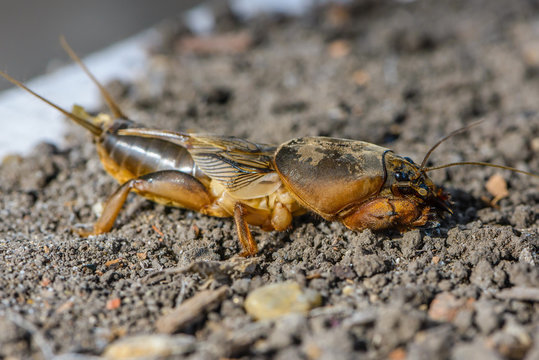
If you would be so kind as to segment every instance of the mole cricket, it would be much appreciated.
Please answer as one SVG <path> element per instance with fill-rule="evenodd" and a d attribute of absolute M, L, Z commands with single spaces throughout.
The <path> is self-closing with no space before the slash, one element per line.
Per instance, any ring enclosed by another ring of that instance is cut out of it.
<path fill-rule="evenodd" d="M 424 226 L 431 220 L 451 212 L 448 194 L 428 177 L 427 172 L 457 165 L 480 165 L 500 168 L 536 177 L 538 175 L 505 166 L 480 162 L 461 162 L 426 168 L 427 160 L 436 147 L 450 137 L 470 128 L 473 124 L 453 132 L 433 145 L 419 165 L 409 158 L 400 156 L 389 149 L 364 141 L 325 137 L 303 137 L 290 140 L 278 146 L 256 143 L 234 137 L 159 130 L 146 128 L 127 118 L 110 95 L 62 38 L 62 45 L 66 51 L 98 87 L 112 114 L 92 116 L 76 105 L 70 113 L 39 95 L 5 73 L 0 71 L 1 76 L 53 107 L 92 133 L 102 165 L 121 185 L 108 199 L 99 218 L 89 231 L 80 230 L 78 234 L 85 236 L 101 234 L 110 231 L 130 191 L 163 205 L 185 208 L 218 217 L 233 217 L 242 249 L 241 256 L 253 256 L 259 251 L 249 229 L 250 224 L 267 231 L 274 230 L 283 231 L 290 227 L 293 217 L 311 211 L 330 221 L 339 221 L 352 230 L 370 229 L 374 230 L 393 229 L 404 231 Z"/>

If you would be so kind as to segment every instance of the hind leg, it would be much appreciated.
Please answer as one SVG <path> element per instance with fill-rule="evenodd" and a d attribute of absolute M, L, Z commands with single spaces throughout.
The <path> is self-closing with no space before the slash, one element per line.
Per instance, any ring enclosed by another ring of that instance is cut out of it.
<path fill-rule="evenodd" d="M 128 181 L 122 185 L 110 196 L 105 205 L 102 214 L 94 225 L 92 231 L 79 231 L 80 236 L 87 236 L 101 234 L 110 231 L 130 191 L 135 191 L 139 194 L 154 201 L 167 205 L 176 206 L 198 211 L 203 207 L 210 204 L 211 198 L 206 189 L 197 179 L 187 174 L 178 171 L 170 170 L 165 170 L 152 173 Z"/>

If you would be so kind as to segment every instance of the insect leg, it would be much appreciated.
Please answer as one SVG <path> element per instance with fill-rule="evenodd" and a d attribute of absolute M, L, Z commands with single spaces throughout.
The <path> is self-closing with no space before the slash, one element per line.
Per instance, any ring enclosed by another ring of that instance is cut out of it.
<path fill-rule="evenodd" d="M 91 231 L 79 231 L 81 236 L 85 236 L 101 234 L 110 231 L 130 191 L 135 191 L 141 195 L 151 200 L 167 205 L 181 207 L 193 210 L 199 210 L 210 203 L 210 196 L 203 184 L 190 175 L 178 171 L 170 170 L 165 170 L 144 175 L 138 178 L 129 180 L 114 192 L 107 201 L 105 205 L 102 213 Z"/>
<path fill-rule="evenodd" d="M 416 203 L 410 200 L 403 198 L 386 198 L 380 197 L 369 201 L 346 213 L 342 218 L 342 222 L 349 228 L 353 230 L 361 230 L 367 228 L 375 230 L 380 230 L 395 227 L 401 229 L 406 229 L 425 225 L 428 220 L 428 213 L 430 209 L 428 207 L 424 208 L 418 207 Z"/>
<path fill-rule="evenodd" d="M 253 256 L 258 252 L 258 248 L 256 243 L 253 238 L 248 226 L 248 224 L 245 217 L 249 207 L 247 205 L 237 202 L 234 207 L 234 219 L 236 226 L 239 240 L 242 246 L 243 250 L 240 254 L 240 256 Z"/>
<path fill-rule="evenodd" d="M 290 225 L 292 221 L 292 215 L 290 211 L 280 202 L 276 202 L 274 208 L 272 212 L 271 223 L 274 229 L 278 231 L 283 231 L 287 229 Z"/>

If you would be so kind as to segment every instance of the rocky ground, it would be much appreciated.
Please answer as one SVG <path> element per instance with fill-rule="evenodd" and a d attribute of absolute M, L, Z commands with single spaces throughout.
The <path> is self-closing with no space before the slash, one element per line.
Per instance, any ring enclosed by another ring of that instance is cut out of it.
<path fill-rule="evenodd" d="M 431 172 L 433 179 L 451 192 L 454 214 L 442 220 L 438 227 L 407 232 L 355 232 L 308 214 L 295 219 L 289 232 L 268 232 L 252 229 L 261 250 L 256 258 L 240 259 L 233 221 L 157 205 L 132 195 L 110 233 L 82 239 L 71 230 L 78 224 L 92 223 L 102 203 L 118 185 L 102 169 L 89 136 L 73 125 L 64 150 L 42 143 L 28 157 L 8 156 L 0 167 L 0 359 L 102 356 L 118 357 L 135 351 L 194 359 L 241 358 L 269 359 L 405 359 L 538 359 L 539 351 L 539 180 L 493 168 L 459 167 Z M 431 157 L 431 165 L 470 160 L 505 164 L 539 174 L 539 5 L 533 1 L 364 1 L 345 6 L 326 6 L 300 18 L 260 17 L 245 23 L 226 12 L 218 17 L 215 37 L 203 40 L 191 36 L 181 23 L 170 22 L 162 27 L 163 41 L 152 49 L 150 66 L 138 82 L 107 84 L 127 114 L 148 126 L 177 130 L 196 130 L 236 136 L 276 145 L 293 137 L 319 135 L 359 139 L 383 145 L 419 161 L 437 139 L 473 121 L 486 120 L 481 125 L 444 143 Z M 271 319 L 254 320 L 261 308 L 289 300 L 298 312 Z M 281 282 L 274 291 L 263 286 Z"/>

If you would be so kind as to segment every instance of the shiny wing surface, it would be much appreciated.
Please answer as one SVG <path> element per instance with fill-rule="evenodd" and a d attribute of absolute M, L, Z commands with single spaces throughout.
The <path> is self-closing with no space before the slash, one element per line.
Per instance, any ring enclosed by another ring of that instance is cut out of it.
<path fill-rule="evenodd" d="M 189 151 L 198 167 L 211 178 L 219 182 L 232 193 L 243 198 L 247 196 L 252 197 L 262 196 L 269 192 L 273 191 L 280 186 L 280 180 L 274 169 L 272 159 L 275 151 L 275 147 L 262 144 L 258 144 L 241 139 L 230 137 L 223 137 L 207 135 L 192 135 Z"/>
<path fill-rule="evenodd" d="M 254 198 L 267 195 L 278 188 L 281 184 L 279 177 L 274 168 L 272 159 L 277 147 L 264 144 L 259 144 L 233 137 L 197 134 L 147 129 L 120 130 L 120 135 L 139 136 L 157 138 L 170 141 L 185 147 L 189 152 L 198 168 L 205 174 L 225 187 L 232 195 L 243 199 Z"/>

